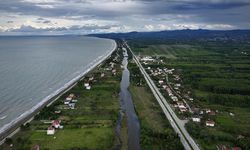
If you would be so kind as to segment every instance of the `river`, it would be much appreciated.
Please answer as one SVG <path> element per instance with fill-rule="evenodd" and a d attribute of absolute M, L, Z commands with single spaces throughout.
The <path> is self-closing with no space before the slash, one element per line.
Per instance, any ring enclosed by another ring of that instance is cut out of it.
<path fill-rule="evenodd" d="M 140 150 L 140 126 L 138 118 L 135 111 L 132 98 L 128 88 L 130 84 L 130 73 L 127 67 L 128 63 L 128 57 L 127 50 L 125 49 L 123 49 L 123 55 L 124 57 L 122 63 L 124 69 L 122 73 L 122 79 L 120 85 L 120 102 L 122 109 L 123 113 L 124 111 L 127 117 L 128 133 L 128 149 L 131 150 Z M 121 116 L 123 116 L 122 113 Z"/>

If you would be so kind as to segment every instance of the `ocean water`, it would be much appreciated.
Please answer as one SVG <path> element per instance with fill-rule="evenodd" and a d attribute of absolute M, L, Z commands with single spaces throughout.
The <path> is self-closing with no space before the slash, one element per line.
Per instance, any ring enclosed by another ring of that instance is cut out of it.
<path fill-rule="evenodd" d="M 29 113 L 34 109 L 65 88 L 71 83 L 82 75 L 97 63 L 106 57 L 116 46 L 115 42 L 112 40 L 96 38 L 80 36 L 53 36 L 55 37 L 48 36 L 38 37 L 0 37 L 0 133 L 17 120 L 20 119 Z"/>

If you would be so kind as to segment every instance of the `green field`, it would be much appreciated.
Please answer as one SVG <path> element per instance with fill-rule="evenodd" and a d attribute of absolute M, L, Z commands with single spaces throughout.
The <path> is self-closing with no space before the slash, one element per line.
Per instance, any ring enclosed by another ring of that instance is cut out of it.
<path fill-rule="evenodd" d="M 190 91 L 195 100 L 194 102 L 189 104 L 193 107 L 204 108 L 209 108 L 218 112 L 215 116 L 207 116 L 204 118 L 210 118 L 215 120 L 216 124 L 215 128 L 208 128 L 203 125 L 198 125 L 190 122 L 187 126 L 188 129 L 195 138 L 204 149 L 217 149 L 215 145 L 238 146 L 245 150 L 250 148 L 250 101 L 250 43 L 245 43 L 234 41 L 203 41 L 199 40 L 193 41 L 181 41 L 175 42 L 165 41 L 154 39 L 148 44 L 141 39 L 139 40 L 129 41 L 133 51 L 138 55 L 143 56 L 149 55 L 155 58 L 159 57 L 164 60 L 167 64 L 162 64 L 148 65 L 152 68 L 162 67 L 175 68 L 179 73 L 181 77 L 181 82 L 184 87 L 182 90 L 183 92 Z M 158 45 L 151 45 L 155 40 Z M 234 116 L 228 115 L 233 112 Z M 173 81 L 170 75 L 170 81 Z"/>

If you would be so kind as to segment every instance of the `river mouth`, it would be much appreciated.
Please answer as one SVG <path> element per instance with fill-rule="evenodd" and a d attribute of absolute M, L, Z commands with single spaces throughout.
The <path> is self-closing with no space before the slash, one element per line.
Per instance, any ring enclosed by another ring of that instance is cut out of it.
<path fill-rule="evenodd" d="M 130 73 L 127 67 L 128 63 L 128 58 L 127 49 L 123 48 L 123 59 L 122 64 L 123 68 L 122 75 L 122 79 L 120 83 L 120 90 L 119 97 L 121 109 L 119 118 L 119 122 L 121 123 L 125 113 L 127 118 L 128 134 L 128 149 L 131 150 L 140 150 L 140 126 L 138 118 L 135 111 L 133 101 L 130 93 L 128 89 L 130 84 Z M 120 126 L 118 123 L 117 127 L 119 128 Z"/>

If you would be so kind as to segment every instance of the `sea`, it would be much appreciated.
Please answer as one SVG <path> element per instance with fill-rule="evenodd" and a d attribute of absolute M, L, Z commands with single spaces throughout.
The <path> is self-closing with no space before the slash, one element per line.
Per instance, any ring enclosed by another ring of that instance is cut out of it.
<path fill-rule="evenodd" d="M 82 77 L 86 73 L 106 58 L 115 49 L 116 45 L 115 41 L 109 39 L 105 39 L 82 36 L 10 36 L 6 37 L 1 35 L 0 40 L 0 133 L 8 128 L 27 115 L 31 113 L 51 98 L 64 90 L 75 81 Z"/>

